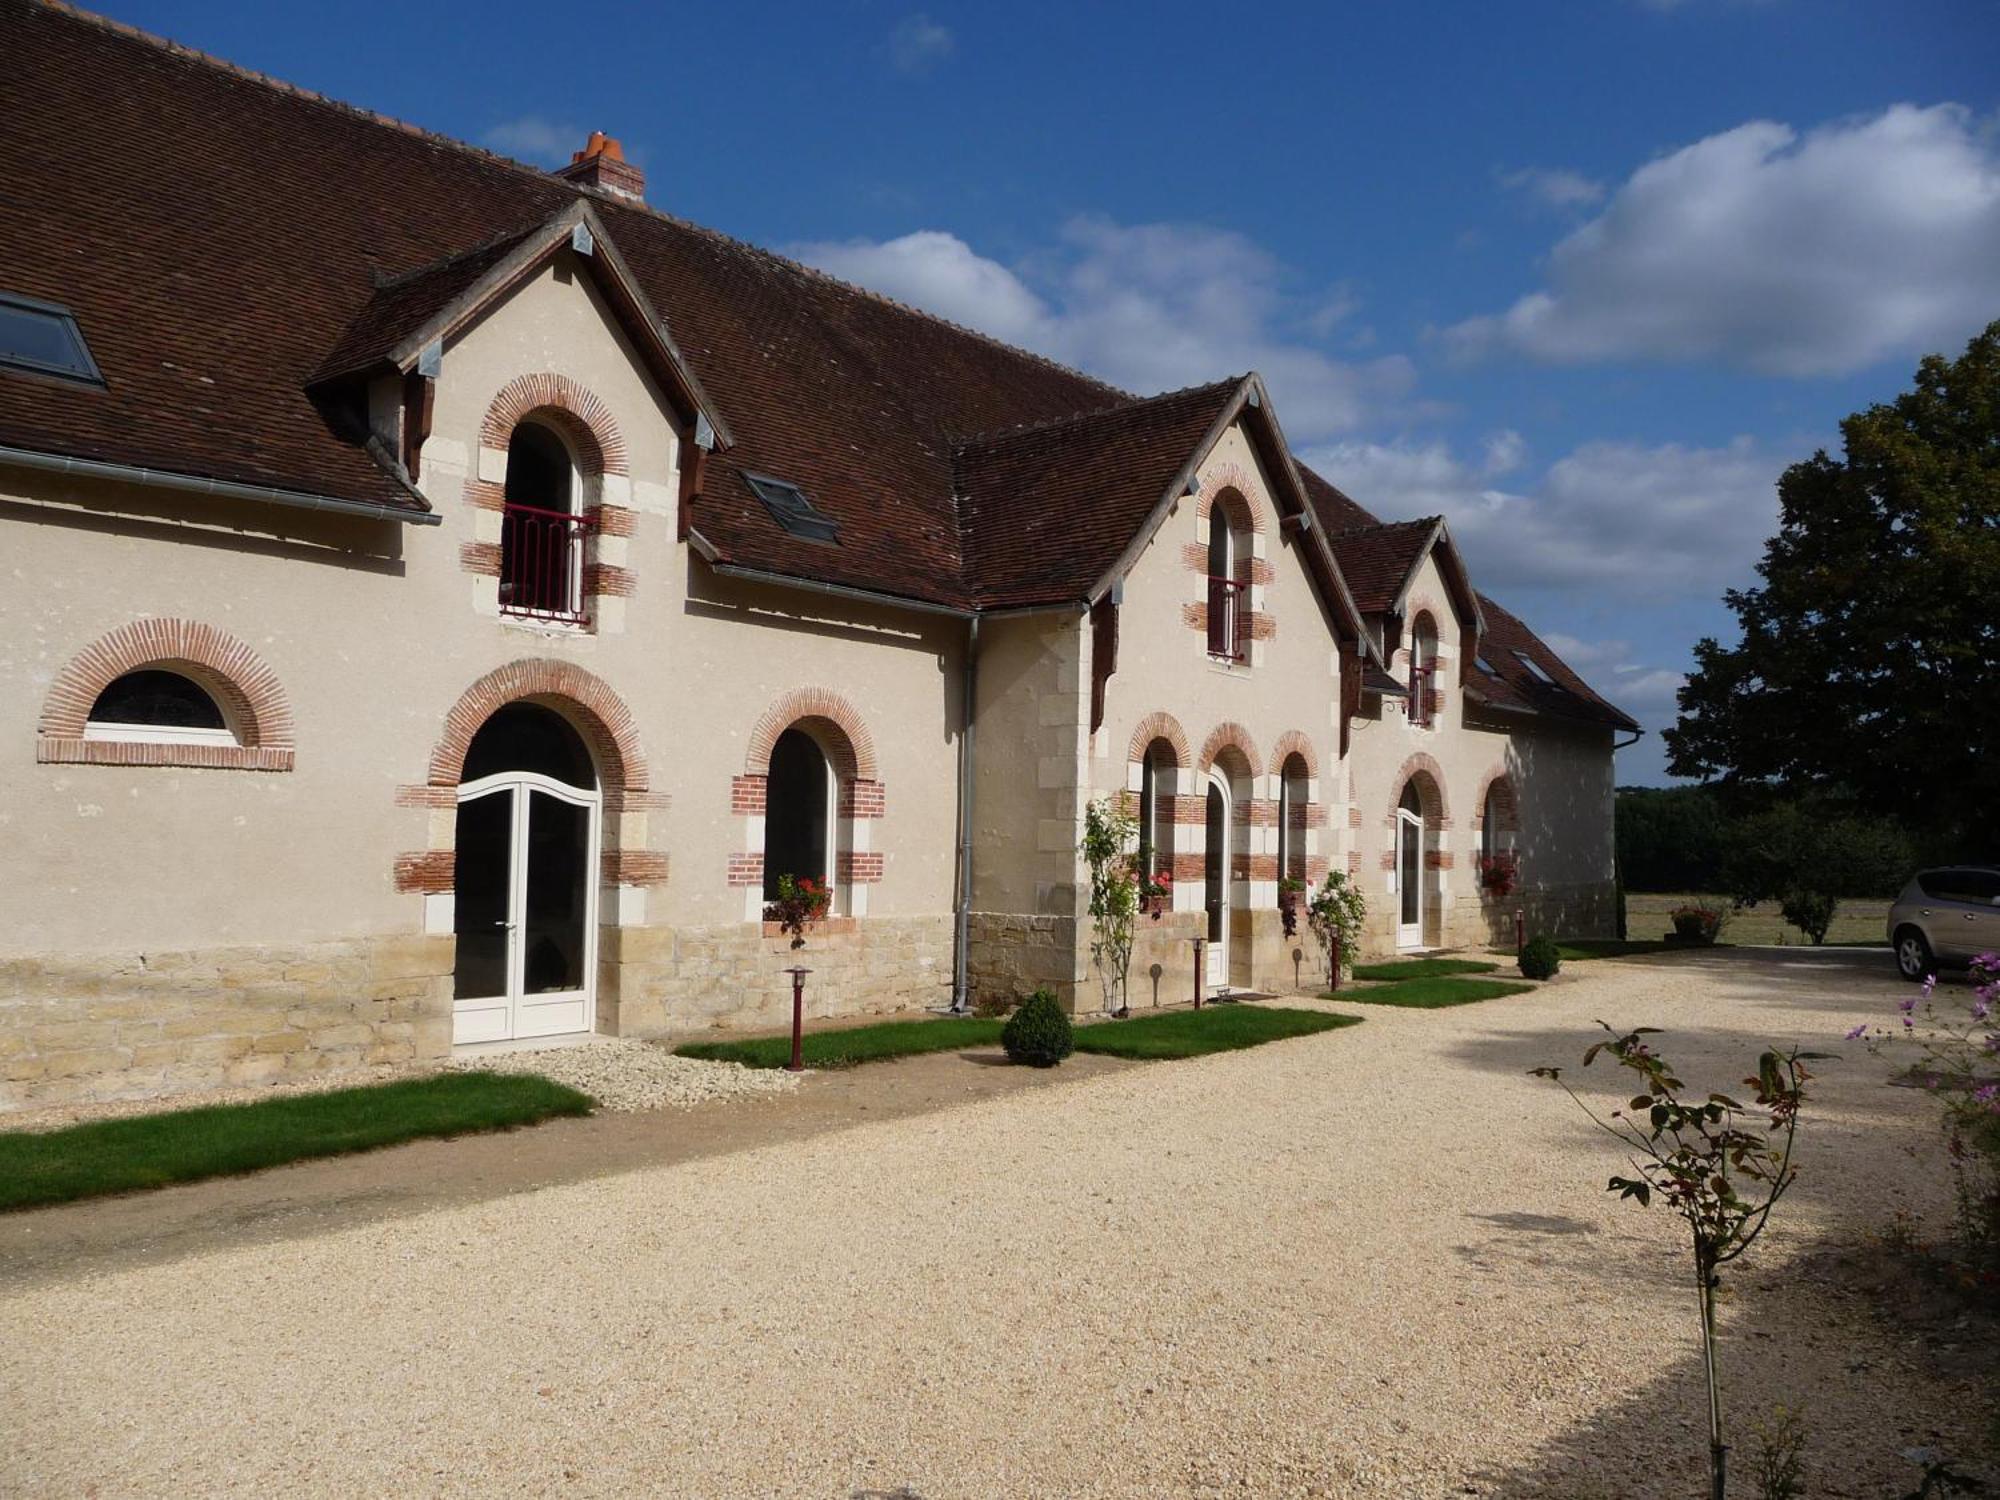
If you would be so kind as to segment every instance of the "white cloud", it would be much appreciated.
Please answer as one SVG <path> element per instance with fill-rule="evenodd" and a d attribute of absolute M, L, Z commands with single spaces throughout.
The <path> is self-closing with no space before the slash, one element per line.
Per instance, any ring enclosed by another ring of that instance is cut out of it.
<path fill-rule="evenodd" d="M 1056 241 L 1011 267 L 981 255 L 952 233 L 928 229 L 890 240 L 809 243 L 792 247 L 793 255 L 829 272 L 1090 372 L 1123 388 L 1149 394 L 1256 369 L 1264 375 L 1289 435 L 1300 442 L 1346 432 L 1400 400 L 1414 382 L 1414 368 L 1402 355 L 1356 362 L 1336 360 L 1309 340 L 1333 330 L 1354 304 L 1347 293 L 1301 301 L 1288 292 L 1286 267 L 1242 235 L 1197 224 L 1122 225 L 1100 218 L 1078 218 L 1064 226 Z"/>
<path fill-rule="evenodd" d="M 905 17 L 892 28 L 887 39 L 887 49 L 891 63 L 898 71 L 910 74 L 920 74 L 928 71 L 951 55 L 956 44 L 952 32 L 923 13 L 916 13 Z"/>
<path fill-rule="evenodd" d="M 1490 438 L 1482 463 L 1464 461 L 1444 444 L 1335 443 L 1300 456 L 1385 520 L 1444 514 L 1476 582 L 1502 597 L 1513 588 L 1560 588 L 1632 597 L 1713 596 L 1745 578 L 1776 520 L 1775 482 L 1786 461 L 1746 436 L 1719 448 L 1587 442 L 1552 464 L 1532 486 L 1504 490 L 1493 481 L 1522 457 L 1513 434 Z M 1513 462 L 1496 469 L 1495 453 Z"/>
<path fill-rule="evenodd" d="M 1502 187 L 1534 198 L 1548 206 L 1560 209 L 1575 208 L 1598 202 L 1604 197 L 1606 189 L 1602 183 L 1570 169 L 1528 167 L 1515 170 L 1497 172 L 1496 177 Z"/>
<path fill-rule="evenodd" d="M 1647 723 L 1670 716 L 1676 705 L 1676 695 L 1687 677 L 1684 672 L 1652 666 L 1637 660 L 1630 642 L 1622 639 L 1583 640 L 1563 632 L 1541 632 L 1543 639 L 1562 659 L 1620 707 Z"/>
<path fill-rule="evenodd" d="M 1853 371 L 1889 357 L 1956 348 L 2000 309 L 2000 137 L 1961 106 L 1896 105 L 1873 117 L 1835 122 L 1800 134 L 1785 124 L 1759 120 L 1704 139 L 1640 167 L 1616 192 L 1600 214 L 1557 243 L 1549 257 L 1546 285 L 1499 314 L 1474 318 L 1445 331 L 1450 346 L 1464 355 L 1504 348 L 1558 363 L 1614 359 L 1716 360 L 1767 374 L 1817 376 Z"/>
<path fill-rule="evenodd" d="M 541 116 L 530 114 L 498 124 L 481 136 L 481 144 L 521 161 L 548 167 L 567 165 L 574 153 L 585 144 L 587 132 L 570 124 L 553 122 Z"/>

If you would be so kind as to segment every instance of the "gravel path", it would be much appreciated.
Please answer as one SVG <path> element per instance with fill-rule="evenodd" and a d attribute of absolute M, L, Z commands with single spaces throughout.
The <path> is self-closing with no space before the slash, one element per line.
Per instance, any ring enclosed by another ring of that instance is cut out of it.
<path fill-rule="evenodd" d="M 979 1496 L 1246 1495 L 1681 1497 L 1696 1493 L 1700 1410 L 1691 1301 L 1674 1220 L 1612 1203 L 1599 1189 L 1617 1156 L 1529 1065 L 1576 1060 L 1596 1017 L 1669 1027 L 1664 1044 L 1688 1077 L 1732 1082 L 1762 1038 L 1830 1043 L 1851 1023 L 1883 1016 L 1900 988 L 1872 974 L 1803 961 L 1721 956 L 1580 966 L 1535 995 L 1431 1013 L 1369 1008 L 1364 1026 L 1214 1058 L 1128 1070 L 931 1114 L 277 1244 L 257 1244 L 40 1287 L 0 1302 L 0 1492 L 40 1495 L 262 1494 Z M 1815 1496 L 1885 1496 L 1911 1487 L 1898 1450 L 1928 1439 L 1927 1416 L 1961 1454 L 1977 1440 L 1978 1394 L 1872 1323 L 1867 1302 L 1819 1276 L 1822 1241 L 1875 1229 L 1899 1206 L 1941 1216 L 1925 1100 L 1881 1085 L 1883 1065 L 1858 1053 L 1828 1069 L 1802 1141 L 1803 1180 L 1725 1310 L 1725 1373 L 1743 1418 L 1779 1398 L 1809 1407 Z M 1634 1461 L 1653 1438 L 1665 1461 Z"/>
<path fill-rule="evenodd" d="M 735 1095 L 784 1092 L 798 1085 L 799 1076 L 779 1069 L 751 1069 L 735 1063 L 710 1061 L 676 1056 L 664 1046 L 634 1039 L 600 1038 L 585 1044 L 514 1050 L 453 1059 L 447 1070 L 535 1074 L 577 1089 L 593 1097 L 603 1109 L 621 1112 L 688 1106 Z"/>

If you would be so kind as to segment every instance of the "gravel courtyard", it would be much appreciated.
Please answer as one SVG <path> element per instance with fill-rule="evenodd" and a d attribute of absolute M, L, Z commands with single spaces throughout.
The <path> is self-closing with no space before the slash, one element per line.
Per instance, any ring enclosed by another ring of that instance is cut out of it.
<path fill-rule="evenodd" d="M 1901 1206 L 1943 1224 L 1927 1100 L 1883 1085 L 1884 1065 L 1838 1038 L 1855 1021 L 1883 1019 L 1900 993 L 1886 960 L 1717 954 L 1575 966 L 1539 995 L 1429 1013 L 1366 1008 L 1366 1025 L 1217 1058 L 1131 1069 L 792 1142 L 285 1241 L 251 1244 L 19 1290 L 0 1300 L 0 1493 L 25 1495 L 364 1494 L 791 1496 L 1427 1495 L 1678 1497 L 1694 1494 L 1701 1444 L 1693 1311 L 1676 1219 L 1615 1204 L 1600 1190 L 1619 1157 L 1530 1065 L 1576 1062 L 1596 1018 L 1668 1028 L 1661 1045 L 1688 1078 L 1732 1087 L 1764 1038 L 1846 1052 L 1822 1077 L 1803 1132 L 1802 1183 L 1741 1276 L 1725 1318 L 1725 1373 L 1739 1424 L 1781 1398 L 1808 1408 L 1814 1496 L 1884 1496 L 1914 1487 L 1899 1450 L 1932 1440 L 1977 1457 L 1987 1392 L 1873 1318 L 1870 1300 L 1824 1274 L 1827 1246 L 1874 1232 Z M 1636 1460 L 1656 1440 L 1664 1465 Z"/>

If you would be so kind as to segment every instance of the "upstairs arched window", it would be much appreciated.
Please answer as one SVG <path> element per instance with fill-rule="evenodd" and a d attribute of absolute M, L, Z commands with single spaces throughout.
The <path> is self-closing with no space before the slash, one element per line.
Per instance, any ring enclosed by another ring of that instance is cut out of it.
<path fill-rule="evenodd" d="M 1441 695 L 1437 684 L 1438 634 L 1435 622 L 1427 612 L 1417 616 L 1412 628 L 1410 649 L 1409 706 L 1410 721 L 1420 727 L 1434 724 Z"/>
<path fill-rule="evenodd" d="M 1246 659 L 1249 636 L 1249 571 L 1250 548 L 1247 513 L 1239 495 L 1227 490 L 1217 496 L 1209 511 L 1207 578 L 1208 587 L 1207 642 L 1210 657 L 1235 663 Z"/>
<path fill-rule="evenodd" d="M 1165 738 L 1156 738 L 1147 745 L 1142 766 L 1138 815 L 1141 872 L 1148 876 L 1171 869 L 1173 861 L 1174 800 L 1178 763 L 1172 746 Z"/>
<path fill-rule="evenodd" d="M 1304 881 L 1306 874 L 1306 829 L 1308 790 L 1308 769 L 1303 756 L 1293 753 L 1286 758 L 1281 769 L 1280 794 L 1278 814 L 1278 876 L 1280 880 Z"/>
<path fill-rule="evenodd" d="M 579 512 L 579 489 L 575 464 L 564 439 L 549 426 L 527 419 L 514 428 L 508 447 L 501 548 L 500 601 L 502 612 L 576 624 L 583 622 L 583 519 Z"/>
<path fill-rule="evenodd" d="M 213 694 L 183 673 L 157 668 L 147 668 L 123 674 L 107 685 L 94 700 L 85 724 L 84 737 L 88 740 L 233 746 L 239 744 Z"/>

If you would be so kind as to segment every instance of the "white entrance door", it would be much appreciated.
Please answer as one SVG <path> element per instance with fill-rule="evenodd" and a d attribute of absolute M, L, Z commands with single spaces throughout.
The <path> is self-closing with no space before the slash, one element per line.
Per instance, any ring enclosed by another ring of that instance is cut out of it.
<path fill-rule="evenodd" d="M 532 772 L 505 772 L 460 785 L 456 846 L 454 1044 L 585 1032 L 593 1027 L 600 794 Z"/>
<path fill-rule="evenodd" d="M 1423 825 L 1421 816 L 1406 809 L 1399 809 L 1397 823 L 1397 858 L 1398 912 L 1397 943 L 1399 948 L 1417 948 L 1423 946 Z"/>
<path fill-rule="evenodd" d="M 1205 902 L 1207 917 L 1206 983 L 1211 986 L 1227 985 L 1230 929 L 1230 851 L 1229 847 L 1230 807 L 1227 786 L 1218 778 L 1212 778 L 1208 784 L 1206 809 Z"/>

